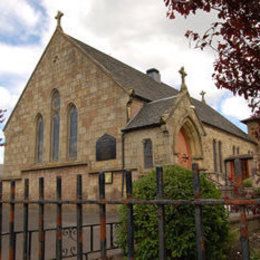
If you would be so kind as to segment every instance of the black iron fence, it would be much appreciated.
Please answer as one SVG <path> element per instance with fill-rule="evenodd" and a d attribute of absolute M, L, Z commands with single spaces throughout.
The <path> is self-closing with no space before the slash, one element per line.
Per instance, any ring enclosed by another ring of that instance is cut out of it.
<path fill-rule="evenodd" d="M 150 200 L 135 199 L 132 195 L 132 175 L 130 171 L 124 171 L 126 183 L 126 197 L 119 199 L 107 199 L 105 189 L 105 172 L 99 172 L 99 198 L 94 200 L 87 199 L 83 199 L 82 184 L 82 175 L 77 175 L 76 200 L 62 200 L 62 178 L 57 176 L 56 183 L 56 199 L 48 200 L 44 198 L 44 178 L 39 178 L 39 199 L 35 200 L 29 200 L 29 179 L 24 179 L 24 195 L 23 199 L 19 200 L 15 198 L 15 181 L 11 181 L 10 188 L 10 200 L 2 200 L 2 183 L 0 183 L 0 260 L 3 259 L 3 239 L 8 238 L 8 260 L 22 259 L 26 260 L 31 259 L 46 259 L 46 250 L 50 250 L 46 243 L 46 237 L 49 231 L 54 233 L 53 242 L 55 245 L 55 259 L 73 258 L 80 259 L 87 258 L 91 253 L 100 252 L 100 259 L 107 259 L 107 252 L 112 249 L 116 249 L 114 234 L 116 222 L 107 222 L 107 205 L 126 205 L 128 209 L 128 230 L 127 234 L 128 252 L 128 259 L 134 259 L 134 249 L 135 245 L 134 228 L 134 205 L 157 205 L 158 215 L 159 259 L 165 259 L 164 207 L 167 205 L 189 205 L 195 207 L 195 219 L 197 252 L 198 259 L 205 259 L 205 244 L 202 229 L 202 207 L 206 205 L 228 205 L 240 207 L 240 236 L 242 255 L 242 259 L 249 259 L 250 252 L 249 247 L 249 239 L 246 212 L 246 207 L 254 205 L 260 207 L 260 199 L 202 199 L 200 195 L 200 182 L 198 164 L 192 164 L 193 178 L 194 200 L 178 200 L 164 199 L 163 194 L 163 167 L 156 167 L 157 195 L 156 199 Z M 83 225 L 83 205 L 98 205 L 99 209 L 99 224 L 93 224 Z M 63 209 L 64 205 L 70 205 L 75 206 L 76 214 L 76 225 L 72 226 L 62 226 Z M 46 228 L 45 223 L 46 205 L 54 205 L 56 208 L 56 224 L 55 228 Z M 38 229 L 29 229 L 29 222 L 30 218 L 29 209 L 30 205 L 38 205 Z M 22 205 L 23 217 L 23 229 L 17 231 L 15 228 L 15 211 L 18 204 Z M 3 205 L 9 205 L 9 232 L 3 232 Z M 22 236 L 22 248 L 17 256 L 17 246 L 16 241 L 18 236 Z M 64 248 L 64 240 L 66 236 L 76 243 Z M 98 239 L 100 245 L 97 250 L 93 245 L 95 239 Z M 36 243 L 37 252 L 32 253 L 32 248 L 33 242 Z M 89 242 L 88 248 L 83 242 L 83 238 L 87 234 L 88 238 L 84 240 Z M 33 239 L 33 234 L 37 234 L 37 239 Z"/>

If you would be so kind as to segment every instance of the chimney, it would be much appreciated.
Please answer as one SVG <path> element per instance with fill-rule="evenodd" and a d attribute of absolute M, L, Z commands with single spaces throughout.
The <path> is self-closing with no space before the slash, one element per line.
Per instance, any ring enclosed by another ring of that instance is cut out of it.
<path fill-rule="evenodd" d="M 146 71 L 146 73 L 147 75 L 156 81 L 160 83 L 161 83 L 161 77 L 160 73 L 157 69 L 153 68 L 149 69 Z"/>

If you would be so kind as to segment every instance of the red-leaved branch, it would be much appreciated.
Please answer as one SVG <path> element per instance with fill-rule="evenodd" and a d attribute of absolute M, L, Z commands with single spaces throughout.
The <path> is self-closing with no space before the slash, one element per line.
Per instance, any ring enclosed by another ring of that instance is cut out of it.
<path fill-rule="evenodd" d="M 210 28 L 202 35 L 192 31 L 187 31 L 185 36 L 195 43 L 195 47 L 203 49 L 208 46 L 212 47 L 217 53 L 217 58 L 214 64 L 214 72 L 213 77 L 218 88 L 223 88 L 228 89 L 234 93 L 242 96 L 247 99 L 250 107 L 255 114 L 260 113 L 260 1 L 258 0 L 168 0 L 164 0 L 165 4 L 168 8 L 167 16 L 171 19 L 175 19 L 176 12 L 185 17 L 191 14 L 195 14 L 199 9 L 208 12 L 215 11 L 218 15 L 218 20 L 210 25 Z"/>

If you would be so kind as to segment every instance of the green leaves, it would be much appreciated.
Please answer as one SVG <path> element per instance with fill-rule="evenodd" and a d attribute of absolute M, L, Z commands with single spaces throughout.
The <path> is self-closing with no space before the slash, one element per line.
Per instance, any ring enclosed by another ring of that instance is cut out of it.
<path fill-rule="evenodd" d="M 165 206 L 165 238 L 166 254 L 169 259 L 196 259 L 195 220 L 194 216 L 195 211 L 193 206 L 185 205 L 181 206 Z M 135 259 L 158 259 L 158 230 L 157 207 L 152 205 L 134 205 L 134 212 L 135 251 Z M 228 227 L 227 214 L 223 206 L 203 206 L 203 217 L 204 233 L 206 240 L 206 245 L 207 259 L 222 259 L 225 250 L 228 231 Z M 176 166 L 164 167 L 164 199 L 193 199 L 193 190 L 192 175 L 191 171 Z M 156 184 L 155 171 L 140 179 L 134 183 L 134 198 L 145 199 L 156 199 Z M 120 209 L 120 225 L 117 231 L 118 244 L 127 252 L 127 208 L 123 205 Z M 220 191 L 202 175 L 201 178 L 201 189 L 203 198 L 220 198 Z"/>

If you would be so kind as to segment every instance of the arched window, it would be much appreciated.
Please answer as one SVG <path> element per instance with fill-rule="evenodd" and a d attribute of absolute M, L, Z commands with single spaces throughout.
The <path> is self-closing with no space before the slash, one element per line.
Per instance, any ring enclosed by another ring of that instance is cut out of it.
<path fill-rule="evenodd" d="M 44 135 L 44 126 L 43 119 L 41 115 L 40 114 L 37 118 L 36 125 L 36 154 L 35 159 L 36 157 L 36 162 L 42 162 L 43 160 L 43 153 Z"/>
<path fill-rule="evenodd" d="M 52 96 L 51 109 L 51 159 L 55 161 L 57 161 L 59 158 L 59 139 L 60 119 L 60 96 L 58 91 L 56 89 Z"/>
<path fill-rule="evenodd" d="M 69 158 L 73 158 L 72 159 L 77 157 L 77 141 L 78 123 L 78 114 L 77 109 L 75 105 L 70 105 L 68 112 L 68 154 Z"/>
<path fill-rule="evenodd" d="M 217 157 L 217 143 L 216 139 L 213 139 L 212 145 L 213 149 L 213 156 L 214 170 L 215 173 L 218 172 L 218 168 Z"/>
<path fill-rule="evenodd" d="M 152 140 L 150 139 L 145 139 L 143 140 L 144 150 L 144 168 L 152 168 L 153 166 L 153 149 Z"/>

